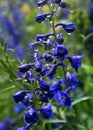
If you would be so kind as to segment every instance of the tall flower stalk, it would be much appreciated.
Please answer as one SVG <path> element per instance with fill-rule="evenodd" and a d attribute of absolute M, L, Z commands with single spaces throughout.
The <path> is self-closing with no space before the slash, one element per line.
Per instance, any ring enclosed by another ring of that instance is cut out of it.
<path fill-rule="evenodd" d="M 45 34 L 37 34 L 35 38 L 36 38 L 36 42 L 29 44 L 29 46 L 30 50 L 34 50 L 32 55 L 33 59 L 33 62 L 24 64 L 20 66 L 19 67 L 19 71 L 21 76 L 21 80 L 22 80 L 28 84 L 29 84 L 29 89 L 25 88 L 21 90 L 13 95 L 13 98 L 16 103 L 21 103 L 25 105 L 26 111 L 24 118 L 25 122 L 26 122 L 26 126 L 16 129 L 19 130 L 29 130 L 34 124 L 38 123 L 41 118 L 48 120 L 52 118 L 56 119 L 57 118 L 55 114 L 52 109 L 53 106 L 57 107 L 62 106 L 69 108 L 71 107 L 73 100 L 71 99 L 70 92 L 74 90 L 78 84 L 78 79 L 70 70 L 71 66 L 77 73 L 80 66 L 81 68 L 81 62 L 80 60 L 82 56 L 77 55 L 73 56 L 69 55 L 69 52 L 67 48 L 63 45 L 64 41 L 63 31 L 64 31 L 71 34 L 75 30 L 75 26 L 73 22 L 67 23 L 59 23 L 55 24 L 55 15 L 58 8 L 66 8 L 67 4 L 67 3 L 60 0 L 42 0 L 37 3 L 38 7 L 43 7 L 44 5 L 48 5 L 50 9 L 50 13 L 41 13 L 36 16 L 36 20 L 39 24 L 46 21 L 50 23 L 53 31 L 51 33 Z M 58 33 L 57 34 L 55 29 L 59 27 L 63 30 Z M 67 60 L 71 64 L 65 64 Z M 61 75 L 58 74 L 58 71 L 60 71 Z M 37 45 L 39 45 L 38 49 Z M 39 50 L 43 50 L 42 52 Z M 54 102 L 56 101 L 57 103 Z"/>

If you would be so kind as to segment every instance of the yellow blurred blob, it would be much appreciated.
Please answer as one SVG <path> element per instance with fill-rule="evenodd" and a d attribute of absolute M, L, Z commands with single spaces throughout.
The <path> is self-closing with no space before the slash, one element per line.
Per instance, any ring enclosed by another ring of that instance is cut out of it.
<path fill-rule="evenodd" d="M 46 5 L 42 7 L 42 9 L 44 13 L 49 13 L 50 11 L 50 10 L 48 6 L 49 5 Z"/>
<path fill-rule="evenodd" d="M 60 33 L 61 29 L 62 31 L 62 26 L 57 27 L 55 29 L 56 33 Z"/>
<path fill-rule="evenodd" d="M 30 14 L 31 13 L 31 9 L 29 5 L 26 3 L 25 3 L 22 8 L 22 12 L 25 14 Z"/>

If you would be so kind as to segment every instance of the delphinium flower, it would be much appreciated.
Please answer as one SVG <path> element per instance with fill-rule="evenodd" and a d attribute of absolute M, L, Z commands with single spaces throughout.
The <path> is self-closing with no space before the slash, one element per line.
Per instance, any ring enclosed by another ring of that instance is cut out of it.
<path fill-rule="evenodd" d="M 39 24 L 40 23 L 48 20 L 51 25 L 53 30 L 51 33 L 45 34 L 37 34 L 35 38 L 36 38 L 36 41 L 30 44 L 29 45 L 29 50 L 33 50 L 32 57 L 33 61 L 31 63 L 27 63 L 19 66 L 19 71 L 21 75 L 21 80 L 25 81 L 26 82 L 30 85 L 30 89 L 24 88 L 26 89 L 21 90 L 13 95 L 13 98 L 16 103 L 22 103 L 27 109 L 25 110 L 27 110 L 25 114 L 24 119 L 27 125 L 17 129 L 20 130 L 27 130 L 35 124 L 37 123 L 40 118 L 43 118 L 48 120 L 54 117 L 55 115 L 52 109 L 53 104 L 53 100 L 57 101 L 56 107 L 59 106 L 63 106 L 67 108 L 71 107 L 73 101 L 70 96 L 70 91 L 74 92 L 74 90 L 78 84 L 78 78 L 68 69 L 71 68 L 77 72 L 81 66 L 81 62 L 80 60 L 82 56 L 76 55 L 75 56 L 69 55 L 69 51 L 63 43 L 64 43 L 64 36 L 62 32 L 62 31 L 60 33 L 56 33 L 56 28 L 60 26 L 61 26 L 62 30 L 64 31 L 71 34 L 75 30 L 75 26 L 73 22 L 67 23 L 59 23 L 55 24 L 55 13 L 56 15 L 55 8 L 57 9 L 58 7 L 62 8 L 66 8 L 68 4 L 60 0 L 45 0 L 47 1 L 42 0 L 37 3 L 38 7 L 43 7 L 46 3 L 50 8 L 50 13 L 44 14 L 46 13 L 41 13 L 36 16 L 36 20 Z M 58 75 L 57 70 L 62 67 L 62 76 Z M 70 66 L 65 62 L 67 59 L 69 64 L 70 63 Z M 43 49 L 43 52 L 39 50 Z M 37 45 L 39 46 L 37 49 Z M 56 77 L 59 76 L 59 78 Z"/>
<path fill-rule="evenodd" d="M 14 125 L 15 127 L 17 123 L 16 121 L 12 121 L 10 117 L 6 117 L 3 121 L 0 122 L 0 130 L 11 130 L 12 126 L 14 129 Z"/>
<path fill-rule="evenodd" d="M 16 7 L 16 2 L 15 4 L 10 0 L 10 2 L 9 0 L 6 8 L 9 10 L 7 12 L 4 10 L 5 13 L 2 13 L 2 15 L 0 19 L 1 19 L 0 22 L 1 27 L 0 25 L 0 27 L 2 31 L 1 33 L 3 34 L 0 36 L 0 40 L 1 40 L 6 43 L 7 43 L 7 49 L 10 54 L 11 50 L 15 50 L 14 58 L 15 57 L 17 57 L 22 60 L 23 59 L 24 51 L 21 45 L 21 44 L 23 41 L 23 36 L 24 36 L 26 31 L 25 30 L 23 26 L 24 25 L 24 21 L 22 17 L 21 11 Z M 6 34 L 6 38 L 5 36 Z"/>

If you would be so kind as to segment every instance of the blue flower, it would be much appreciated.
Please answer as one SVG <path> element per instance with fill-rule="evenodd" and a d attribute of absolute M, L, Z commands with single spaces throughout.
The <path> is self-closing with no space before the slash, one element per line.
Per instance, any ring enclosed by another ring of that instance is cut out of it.
<path fill-rule="evenodd" d="M 43 55 L 43 59 L 44 57 L 46 61 L 51 62 L 52 62 L 53 58 L 52 54 L 50 53 L 46 53 Z"/>
<path fill-rule="evenodd" d="M 89 0 L 91 1 L 92 4 L 93 2 L 93 0 Z"/>
<path fill-rule="evenodd" d="M 50 34 L 37 34 L 36 36 L 36 40 L 38 41 L 42 41 L 40 40 L 46 41 L 47 40 L 49 36 L 53 36 L 55 34 L 51 33 L 48 33 Z"/>
<path fill-rule="evenodd" d="M 46 93 L 44 93 L 39 96 L 42 98 L 40 98 L 42 102 L 46 102 L 47 103 L 51 100 L 53 99 L 54 95 L 54 91 L 50 90 Z"/>
<path fill-rule="evenodd" d="M 54 97 L 57 101 L 58 102 L 58 106 L 64 105 L 63 104 L 62 98 L 61 91 L 57 91 L 54 96 Z"/>
<path fill-rule="evenodd" d="M 75 31 L 75 24 L 71 22 L 72 23 L 59 23 L 55 25 L 55 28 L 59 26 L 62 26 L 67 33 L 73 33 L 71 32 Z"/>
<path fill-rule="evenodd" d="M 49 86 L 48 82 L 47 82 L 43 80 L 39 79 L 40 89 L 43 91 L 48 91 L 50 86 Z"/>
<path fill-rule="evenodd" d="M 16 104 L 14 107 L 14 111 L 18 114 L 19 114 L 24 111 L 24 105 L 22 104 Z"/>
<path fill-rule="evenodd" d="M 67 108 L 71 107 L 71 105 L 72 101 L 70 97 L 66 91 L 58 91 L 57 94 L 56 92 L 54 97 L 58 102 L 58 106 L 63 105 L 67 107 Z"/>
<path fill-rule="evenodd" d="M 39 117 L 36 112 L 33 108 L 30 108 L 30 110 L 26 112 L 24 119 L 25 119 L 26 123 L 32 124 L 31 125 L 36 123 L 39 119 Z"/>
<path fill-rule="evenodd" d="M 35 64 L 35 71 L 40 72 L 41 72 L 42 68 L 42 67 L 41 63 L 37 60 Z"/>
<path fill-rule="evenodd" d="M 19 66 L 19 72 L 24 73 L 28 71 L 34 64 L 26 64 Z"/>
<path fill-rule="evenodd" d="M 36 21 L 39 23 L 43 22 L 46 18 L 50 20 L 51 20 L 52 14 L 48 13 L 49 14 L 38 14 L 36 17 Z"/>
<path fill-rule="evenodd" d="M 40 7 L 44 6 L 47 2 L 47 0 L 42 0 L 38 2 L 38 7 Z"/>
<path fill-rule="evenodd" d="M 13 95 L 13 98 L 16 103 L 21 102 L 22 102 L 22 101 L 24 98 L 26 94 L 30 92 L 29 90 L 24 90 L 20 91 Z"/>
<path fill-rule="evenodd" d="M 62 89 L 61 88 L 60 82 L 56 81 L 55 81 L 51 84 L 50 89 L 51 90 L 56 92 Z"/>
<path fill-rule="evenodd" d="M 81 63 L 80 58 L 84 57 L 82 56 L 67 56 L 68 60 L 69 59 L 71 66 L 76 70 L 74 71 L 78 72 L 78 68 L 81 67 L 82 64 Z"/>
<path fill-rule="evenodd" d="M 15 58 L 20 58 L 20 60 L 23 60 L 25 52 L 21 46 L 20 44 L 18 45 L 17 45 L 15 50 L 16 50 L 15 54 L 14 55 Z"/>
<path fill-rule="evenodd" d="M 12 9 L 11 11 L 13 14 L 13 19 L 15 23 L 16 21 L 16 24 L 23 25 L 24 23 L 24 21 L 20 12 L 18 9 Z"/>
<path fill-rule="evenodd" d="M 27 81 L 28 83 L 32 83 L 33 84 L 35 79 L 33 75 L 32 71 L 27 71 L 25 77 L 24 77 Z"/>
<path fill-rule="evenodd" d="M 72 107 L 71 106 L 72 101 L 70 97 L 67 92 L 62 92 L 62 100 L 64 105 L 68 108 Z"/>
<path fill-rule="evenodd" d="M 63 2 L 58 5 L 62 8 L 66 8 L 67 7 L 67 3 L 65 2 Z"/>
<path fill-rule="evenodd" d="M 78 84 L 78 78 L 69 72 L 67 72 L 66 77 L 66 84 L 67 84 L 69 88 L 70 86 L 73 90 Z"/>
<path fill-rule="evenodd" d="M 45 102 L 48 103 L 49 102 L 48 98 L 46 94 L 41 94 L 40 97 L 41 102 Z"/>
<path fill-rule="evenodd" d="M 61 84 L 62 84 L 68 87 L 69 88 L 73 89 L 71 90 L 75 89 L 78 84 L 78 78 L 76 76 L 69 72 L 67 72 L 66 77 L 66 79 L 62 79 L 60 80 Z"/>
<path fill-rule="evenodd" d="M 75 24 L 73 23 L 69 23 L 67 24 L 63 24 L 63 27 L 67 33 L 73 33 L 71 32 L 75 31 Z"/>
<path fill-rule="evenodd" d="M 52 69 L 47 75 L 51 81 L 52 80 L 53 80 L 56 73 L 57 66 L 54 66 Z"/>
<path fill-rule="evenodd" d="M 61 62 L 59 62 L 53 65 L 55 66 L 52 67 L 52 71 L 51 69 L 50 72 L 45 76 L 48 76 L 50 80 L 53 80 L 55 75 L 56 75 L 56 70 L 58 66 L 66 66 Z"/>
<path fill-rule="evenodd" d="M 23 104 L 27 107 L 31 106 L 31 102 L 32 104 L 34 94 L 31 92 L 29 94 L 28 92 L 22 101 Z"/>
<path fill-rule="evenodd" d="M 59 44 L 63 44 L 64 41 L 63 34 L 61 33 L 57 35 L 57 40 Z"/>
<path fill-rule="evenodd" d="M 90 29 L 90 33 L 93 33 L 93 26 L 91 26 Z"/>
<path fill-rule="evenodd" d="M 14 26 L 11 20 L 7 17 L 6 16 L 4 21 L 5 23 L 4 22 L 7 32 L 11 35 L 12 35 L 14 30 Z"/>
<path fill-rule="evenodd" d="M 58 4 L 61 3 L 61 0 L 54 0 L 54 3 Z"/>
<path fill-rule="evenodd" d="M 1 123 L 0 121 L 0 130 L 11 130 L 12 126 L 14 126 L 18 123 L 16 121 L 12 121 L 10 117 L 6 117 Z"/>
<path fill-rule="evenodd" d="M 91 6 L 88 8 L 88 12 L 91 17 L 93 13 L 93 6 Z"/>
<path fill-rule="evenodd" d="M 6 122 L 0 122 L 0 130 L 11 130 L 9 126 Z"/>
<path fill-rule="evenodd" d="M 45 106 L 41 108 L 40 109 L 41 114 L 43 118 L 48 119 L 52 118 L 54 114 L 53 113 L 51 109 L 52 106 L 50 105 L 46 105 L 48 106 Z"/>
<path fill-rule="evenodd" d="M 64 59 L 65 55 L 69 54 L 68 53 L 68 51 L 64 45 L 56 45 L 58 46 L 54 49 L 53 50 L 54 56 L 56 56 L 56 57 Z"/>

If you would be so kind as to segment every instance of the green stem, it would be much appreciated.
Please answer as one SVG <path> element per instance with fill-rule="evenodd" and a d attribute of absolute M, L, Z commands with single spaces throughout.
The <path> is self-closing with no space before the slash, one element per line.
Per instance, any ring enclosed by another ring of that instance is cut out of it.
<path fill-rule="evenodd" d="M 55 25 L 55 20 L 53 15 L 52 17 L 52 24 L 51 24 L 54 35 L 55 39 L 58 39 L 56 37 L 56 33 L 54 25 Z M 55 5 L 53 3 L 52 6 L 50 4 L 49 6 L 51 14 L 55 13 L 54 12 L 54 9 Z"/>
<path fill-rule="evenodd" d="M 64 67 L 65 66 L 62 66 L 64 76 L 65 84 L 66 88 L 67 87 L 66 80 L 66 71 Z"/>

